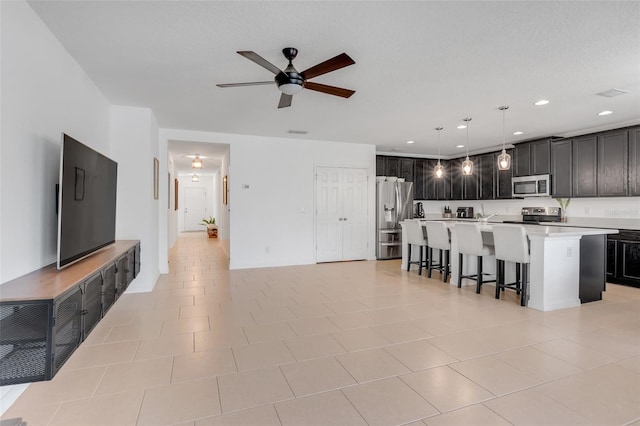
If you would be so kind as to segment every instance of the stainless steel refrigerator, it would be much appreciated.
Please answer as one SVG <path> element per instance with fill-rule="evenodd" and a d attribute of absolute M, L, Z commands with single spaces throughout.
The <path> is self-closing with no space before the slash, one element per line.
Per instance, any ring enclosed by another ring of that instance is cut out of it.
<path fill-rule="evenodd" d="M 377 203 L 376 220 L 376 255 L 377 259 L 388 259 L 401 258 L 402 254 L 402 235 L 400 222 L 404 220 L 413 218 L 413 182 L 382 182 L 378 181 L 376 185 L 376 199 Z"/>

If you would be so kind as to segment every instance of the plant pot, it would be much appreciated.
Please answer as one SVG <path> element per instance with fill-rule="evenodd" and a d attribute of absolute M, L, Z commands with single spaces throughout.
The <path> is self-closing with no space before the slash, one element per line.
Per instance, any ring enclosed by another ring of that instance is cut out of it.
<path fill-rule="evenodd" d="M 216 225 L 207 225 L 207 233 L 209 238 L 217 238 L 218 236 L 218 229 Z"/>

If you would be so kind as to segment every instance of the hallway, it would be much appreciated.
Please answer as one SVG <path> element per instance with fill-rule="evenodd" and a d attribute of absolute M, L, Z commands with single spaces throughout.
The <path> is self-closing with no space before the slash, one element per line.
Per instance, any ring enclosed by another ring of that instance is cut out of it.
<path fill-rule="evenodd" d="M 182 234 L 170 254 L 170 274 L 161 276 L 152 293 L 124 294 L 51 382 L 33 383 L 2 418 L 22 417 L 29 425 L 313 425 L 372 425 L 569 424 L 622 425 L 640 421 L 640 289 L 608 284 L 604 300 L 549 314 L 520 307 L 515 293 L 496 301 L 489 285 L 478 296 L 473 285 L 462 289 L 440 282 L 437 272 L 432 279 L 399 269 L 399 261 L 367 261 L 230 271 L 219 241 L 201 232 Z"/>

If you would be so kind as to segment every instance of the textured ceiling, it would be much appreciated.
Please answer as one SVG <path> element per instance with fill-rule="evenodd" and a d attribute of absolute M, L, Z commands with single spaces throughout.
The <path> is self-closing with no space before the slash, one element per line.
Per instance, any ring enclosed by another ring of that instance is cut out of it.
<path fill-rule="evenodd" d="M 554 135 L 566 136 L 590 129 L 604 129 L 640 122 L 640 2 L 553 2 L 531 1 L 495 2 L 303 1 L 299 2 L 139 1 L 29 1 L 32 7 L 113 104 L 151 107 L 161 128 L 171 128 L 376 144 L 378 151 L 430 155 L 438 153 L 436 126 L 442 126 L 442 155 L 461 154 L 455 145 L 465 143 L 466 131 L 455 129 L 463 117 L 472 117 L 468 147 L 472 152 L 499 145 L 502 141 L 502 113 L 496 108 L 505 104 L 510 106 L 506 116 L 507 143 Z M 357 64 L 319 77 L 313 81 L 357 90 L 349 100 L 306 90 L 294 96 L 292 108 L 277 109 L 279 93 L 275 85 L 220 89 L 214 84 L 270 80 L 273 74 L 235 53 L 239 50 L 252 50 L 283 69 L 287 63 L 280 50 L 290 45 L 300 50 L 294 63 L 300 71 L 345 51 Z M 631 92 L 611 99 L 594 94 L 614 87 Z M 536 107 L 531 104 L 542 97 L 551 101 L 546 107 Z M 309 131 L 305 136 L 288 134 L 291 129 Z M 596 114 L 607 108 L 615 113 L 602 117 Z M 516 129 L 525 132 L 520 136 L 511 135 Z"/>

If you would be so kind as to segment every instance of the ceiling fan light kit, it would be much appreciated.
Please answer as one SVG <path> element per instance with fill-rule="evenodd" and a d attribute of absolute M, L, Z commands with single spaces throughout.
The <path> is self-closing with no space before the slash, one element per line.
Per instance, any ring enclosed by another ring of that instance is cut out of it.
<path fill-rule="evenodd" d="M 291 47 L 287 47 L 282 50 L 284 56 L 289 61 L 288 65 L 283 71 L 253 51 L 238 51 L 237 53 L 252 61 L 275 74 L 273 82 L 266 81 L 256 82 L 221 84 L 216 85 L 222 88 L 263 85 L 275 83 L 281 92 L 281 97 L 277 108 L 283 108 L 291 106 L 292 99 L 293 95 L 299 93 L 303 88 L 340 97 L 348 98 L 355 93 L 355 91 L 308 81 L 310 79 L 345 67 L 356 63 L 345 52 L 316 65 L 302 72 L 298 72 L 292 63 L 293 59 L 298 55 L 298 49 Z"/>

